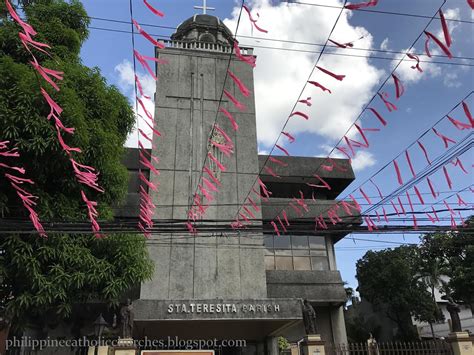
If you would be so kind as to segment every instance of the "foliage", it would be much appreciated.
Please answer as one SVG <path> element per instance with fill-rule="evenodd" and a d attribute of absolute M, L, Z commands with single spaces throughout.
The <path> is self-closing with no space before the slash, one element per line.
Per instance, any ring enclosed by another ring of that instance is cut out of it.
<path fill-rule="evenodd" d="M 439 277 L 438 283 L 443 293 L 451 296 L 455 301 L 473 306 L 474 304 L 474 234 L 461 228 L 459 230 L 445 233 L 434 233 L 423 236 L 421 240 L 420 251 L 420 266 L 422 270 L 426 270 L 428 275 L 444 275 L 445 279 Z M 474 225 L 474 218 L 471 216 L 466 223 L 466 228 L 472 228 Z M 431 283 L 436 283 L 433 279 Z"/>
<path fill-rule="evenodd" d="M 21 158 L 7 159 L 6 164 L 26 167 L 26 177 L 34 179 L 35 185 L 27 189 L 39 197 L 37 210 L 42 220 L 85 220 L 87 211 L 80 195 L 81 186 L 76 181 L 66 154 L 61 150 L 53 123 L 46 120 L 50 108 L 40 94 L 40 83 L 63 109 L 62 120 L 65 127 L 73 127 L 77 130 L 73 136 L 67 135 L 64 139 L 69 146 L 80 147 L 83 152 L 75 157 L 78 162 L 93 166 L 100 172 L 99 183 L 106 191 L 102 194 L 86 189 L 88 198 L 97 201 L 101 220 L 112 218 L 112 206 L 120 202 L 126 194 L 128 170 L 120 163 L 124 150 L 124 142 L 134 123 L 133 112 L 126 98 L 113 86 L 108 85 L 97 68 L 88 68 L 82 64 L 79 56 L 81 47 L 88 35 L 88 16 L 79 0 L 31 0 L 22 13 L 38 32 L 36 40 L 51 44 L 52 59 L 36 50 L 34 53 L 39 62 L 46 67 L 64 71 L 64 80 L 60 83 L 61 91 L 56 93 L 38 76 L 29 63 L 31 57 L 21 44 L 17 34 L 20 29 L 7 15 L 4 0 L 0 2 L 0 140 L 8 140 L 20 150 Z M 98 241 L 87 235 L 51 235 L 46 240 L 33 236 L 3 235 L 0 243 L 1 257 L 0 276 L 3 280 L 2 301 L 10 316 L 22 325 L 27 314 L 40 315 L 52 311 L 62 317 L 68 316 L 72 304 L 93 298 L 111 303 L 116 302 L 121 292 L 151 276 L 151 265 L 142 236 L 117 235 Z M 0 216 L 12 218 L 26 218 L 25 213 L 18 198 L 0 173 Z"/>
<path fill-rule="evenodd" d="M 278 338 L 278 348 L 281 350 L 285 350 L 289 348 L 290 346 L 289 342 L 288 341 L 285 337 L 281 336 L 279 337 Z"/>
<path fill-rule="evenodd" d="M 358 290 L 362 298 L 366 299 L 373 305 L 375 310 L 381 311 L 398 325 L 399 338 L 405 340 L 413 340 L 416 336 L 411 320 L 412 316 L 422 321 L 427 321 L 431 322 L 436 319 L 437 311 L 436 305 L 427 289 L 427 284 L 417 275 L 417 248 L 413 246 L 403 246 L 393 249 L 388 249 L 376 252 L 372 251 L 367 252 L 357 263 L 357 278 L 359 282 Z"/>

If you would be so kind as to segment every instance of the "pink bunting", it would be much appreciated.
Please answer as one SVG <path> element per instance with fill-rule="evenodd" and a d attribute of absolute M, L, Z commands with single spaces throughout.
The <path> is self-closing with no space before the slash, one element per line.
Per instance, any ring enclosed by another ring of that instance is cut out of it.
<path fill-rule="evenodd" d="M 406 150 L 405 153 L 406 159 L 408 164 L 413 177 L 416 177 L 416 174 L 411 161 L 411 158 L 410 158 L 408 150 Z"/>
<path fill-rule="evenodd" d="M 427 182 L 430 189 L 431 193 L 433 197 L 433 198 L 437 198 L 439 195 L 440 194 L 436 192 L 434 187 L 433 184 L 429 178 L 428 176 L 427 178 Z"/>
<path fill-rule="evenodd" d="M 249 19 L 254 27 L 259 31 L 264 33 L 268 33 L 268 31 L 258 26 L 257 23 L 258 19 L 254 19 L 251 14 L 251 12 L 248 7 L 244 4 L 242 6 L 243 8 L 247 13 L 249 17 Z M 257 12 L 257 17 L 259 17 L 259 15 Z"/>
<path fill-rule="evenodd" d="M 441 8 L 439 10 L 439 14 L 442 27 L 446 45 L 448 46 L 446 47 L 450 47 L 452 42 L 448 27 L 447 23 Z"/>
<path fill-rule="evenodd" d="M 415 69 L 419 71 L 419 72 L 423 72 L 423 71 L 419 64 L 420 62 L 420 60 L 418 56 L 414 54 L 409 53 L 405 54 L 411 59 L 415 60 L 416 61 L 416 65 L 415 66 L 411 66 L 412 69 Z"/>
<path fill-rule="evenodd" d="M 147 99 L 151 99 L 150 96 L 145 95 L 143 89 L 143 88 L 139 79 L 137 75 L 135 73 L 135 81 L 137 85 L 137 87 L 141 96 Z"/>
<path fill-rule="evenodd" d="M 421 149 L 429 165 L 431 165 L 431 162 L 428 156 L 427 150 L 426 149 L 423 144 L 419 141 L 417 141 L 417 143 Z"/>
<path fill-rule="evenodd" d="M 362 211 L 362 207 L 360 205 L 351 193 L 349 196 L 353 202 L 355 207 L 358 211 L 359 212 L 361 212 Z"/>
<path fill-rule="evenodd" d="M 205 177 L 202 177 L 202 179 L 204 183 L 209 190 L 214 192 L 218 192 L 218 190 L 216 186 L 210 181 Z"/>
<path fill-rule="evenodd" d="M 330 93 L 330 94 L 332 93 L 330 89 L 328 89 L 321 84 L 315 81 L 309 81 L 307 82 L 323 90 L 324 91 L 326 91 Z"/>
<path fill-rule="evenodd" d="M 348 153 L 348 149 L 345 147 L 335 147 L 335 149 L 342 153 L 342 154 L 346 156 L 350 163 L 352 160 L 352 159 L 350 155 Z"/>
<path fill-rule="evenodd" d="M 221 144 L 211 140 L 209 140 L 211 144 L 211 145 L 215 147 L 225 155 L 228 157 L 229 157 L 234 153 L 233 148 L 233 146 L 230 146 L 226 144 Z"/>
<path fill-rule="evenodd" d="M 285 210 L 282 211 L 282 216 L 286 224 L 286 226 L 290 226 L 288 219 L 287 214 Z"/>
<path fill-rule="evenodd" d="M 99 192 L 105 192 L 98 184 L 98 174 L 93 167 L 81 164 L 75 161 L 74 159 L 70 158 L 70 161 L 72 165 L 75 175 L 79 182 L 90 187 Z"/>
<path fill-rule="evenodd" d="M 447 116 L 448 120 L 459 130 L 471 129 L 473 128 L 471 124 L 467 124 L 453 118 L 448 115 Z"/>
<path fill-rule="evenodd" d="M 281 216 L 277 216 L 277 219 L 280 225 L 283 230 L 284 234 L 285 232 L 286 234 L 287 230 L 282 221 L 280 217 Z"/>
<path fill-rule="evenodd" d="M 256 66 L 256 58 L 253 56 L 247 56 L 242 54 L 237 41 L 235 39 L 233 45 L 235 54 L 238 59 L 249 65 L 253 68 Z"/>
<path fill-rule="evenodd" d="M 209 202 L 215 201 L 214 200 L 214 196 L 205 188 L 200 184 L 198 184 L 198 187 L 201 193 L 205 199 Z"/>
<path fill-rule="evenodd" d="M 20 32 L 19 35 L 21 41 L 24 47 L 29 51 L 32 56 L 33 54 L 28 46 L 30 46 L 44 53 L 50 57 L 52 56 L 44 49 L 42 48 L 51 48 L 49 45 L 41 42 L 38 42 L 32 39 L 32 37 L 28 34 L 27 34 Z"/>
<path fill-rule="evenodd" d="M 289 143 L 293 143 L 295 140 L 295 139 L 290 133 L 286 132 L 284 132 L 282 131 L 281 133 L 286 136 L 289 140 Z"/>
<path fill-rule="evenodd" d="M 32 26 L 22 20 L 21 19 L 12 6 L 9 1 L 10 0 L 6 0 L 5 2 L 8 10 L 13 19 L 22 27 L 25 32 L 26 33 L 34 37 L 37 33 L 33 28 Z"/>
<path fill-rule="evenodd" d="M 449 58 L 451 58 L 453 57 L 448 47 L 445 46 L 436 36 L 431 33 L 427 31 L 424 31 L 424 32 L 427 37 L 427 39 L 430 38 L 434 41 Z M 431 57 L 431 55 L 429 55 L 429 51 L 428 50 L 427 55 Z M 425 46 L 425 49 L 427 49 L 427 46 Z"/>
<path fill-rule="evenodd" d="M 444 201 L 443 199 L 443 202 L 447 209 L 453 217 L 457 215 L 456 214 L 455 212 L 450 206 L 445 199 Z"/>
<path fill-rule="evenodd" d="M 147 59 L 136 50 L 133 51 L 135 57 L 139 62 L 142 66 L 150 75 L 155 81 L 158 80 L 158 79 L 150 65 L 148 64 Z M 150 58 L 152 57 L 147 57 Z"/>
<path fill-rule="evenodd" d="M 406 214 L 406 212 L 402 202 L 400 198 L 401 197 L 397 197 L 398 202 L 401 209 L 401 211 L 405 216 Z"/>
<path fill-rule="evenodd" d="M 320 217 L 315 217 L 316 226 L 315 230 L 318 226 L 319 227 L 322 229 L 328 229 L 326 222 L 325 222 L 323 217 L 321 213 L 319 216 Z"/>
<path fill-rule="evenodd" d="M 303 213 L 302 213 L 300 208 L 297 206 L 292 203 L 294 202 L 290 202 L 289 205 L 289 206 L 293 208 L 293 209 L 296 213 L 299 216 L 297 217 L 302 217 L 303 215 Z"/>
<path fill-rule="evenodd" d="M 471 124 L 471 127 L 474 128 L 474 119 L 471 114 L 469 108 L 467 104 L 463 101 L 462 103 L 463 109 L 465 113 L 466 116 Z"/>
<path fill-rule="evenodd" d="M 135 26 L 141 35 L 145 38 L 155 46 L 161 49 L 165 48 L 165 46 L 164 44 L 159 42 L 156 40 L 149 34 L 141 28 L 141 27 L 136 20 L 132 19 L 132 21 Z"/>
<path fill-rule="evenodd" d="M 377 94 L 381 99 L 384 103 L 389 112 L 396 111 L 397 109 L 397 108 L 394 104 L 387 100 L 388 96 L 388 93 L 384 92 L 380 93 L 377 93 Z"/>
<path fill-rule="evenodd" d="M 274 229 L 275 233 L 279 236 L 280 236 L 280 233 L 278 228 L 276 224 L 274 224 L 276 223 L 272 221 L 270 222 Z"/>
<path fill-rule="evenodd" d="M 205 167 L 204 165 L 203 170 L 209 177 L 217 186 L 222 186 L 221 182 L 217 179 L 211 170 L 206 166 Z"/>
<path fill-rule="evenodd" d="M 384 126 L 388 125 L 387 124 L 386 120 L 380 115 L 376 109 L 370 107 L 366 108 L 371 111 L 381 123 Z"/>
<path fill-rule="evenodd" d="M 452 139 L 448 137 L 441 133 L 439 133 L 433 126 L 432 130 L 435 134 L 443 140 L 444 146 L 446 148 L 448 148 L 450 142 L 451 143 L 455 144 L 457 142 Z"/>
<path fill-rule="evenodd" d="M 67 145 L 64 141 L 62 137 L 60 128 L 57 125 L 56 127 L 58 140 L 60 145 L 64 151 L 68 154 L 69 154 L 74 151 L 75 152 L 81 153 L 82 152 L 80 148 L 75 147 L 71 147 Z"/>
<path fill-rule="evenodd" d="M 452 182 L 446 167 L 444 165 L 443 168 L 443 172 L 446 179 L 446 181 L 450 190 L 452 190 Z"/>
<path fill-rule="evenodd" d="M 265 171 L 270 175 L 277 178 L 281 178 L 281 177 L 277 175 L 274 171 L 274 170 L 267 166 L 264 166 Z"/>
<path fill-rule="evenodd" d="M 33 56 L 33 61 L 30 61 L 31 64 L 38 73 L 57 91 L 61 91 L 60 90 L 57 84 L 53 81 L 51 77 L 52 77 L 58 80 L 63 80 L 63 74 L 65 73 L 58 71 L 54 70 L 43 67 L 38 63 L 37 59 Z"/>
<path fill-rule="evenodd" d="M 331 165 L 322 165 L 320 166 L 323 170 L 331 172 L 335 169 L 338 171 L 342 172 L 346 172 L 347 170 L 348 169 L 344 168 L 338 164 L 331 158 L 330 159 L 329 157 L 325 159 L 328 160 L 330 164 Z"/>
<path fill-rule="evenodd" d="M 152 138 L 149 137 L 142 129 L 138 128 L 138 131 L 140 135 L 141 136 L 148 141 L 151 142 L 153 141 Z"/>
<path fill-rule="evenodd" d="M 244 105 L 235 98 L 230 92 L 225 89 L 224 88 L 223 92 L 227 97 L 234 105 L 238 110 L 243 111 L 246 109 L 245 105 Z"/>
<path fill-rule="evenodd" d="M 144 3 L 152 13 L 160 17 L 164 17 L 164 13 L 156 9 L 152 6 L 149 4 L 147 0 L 143 0 Z"/>
<path fill-rule="evenodd" d="M 289 152 L 284 148 L 277 144 L 275 144 L 275 147 L 279 149 L 281 151 L 287 156 L 290 156 Z"/>
<path fill-rule="evenodd" d="M 474 0 L 467 0 L 468 5 L 474 10 Z"/>
<path fill-rule="evenodd" d="M 431 58 L 432 56 L 430 51 L 429 46 L 430 37 L 427 37 L 425 40 L 424 47 L 426 55 Z"/>
<path fill-rule="evenodd" d="M 250 196 L 247 199 L 250 204 L 255 211 L 256 212 L 260 211 L 260 209 L 253 200 Z"/>
<path fill-rule="evenodd" d="M 97 202 L 88 200 L 84 192 L 84 191 L 81 190 L 81 195 L 83 200 L 86 204 L 88 211 L 88 216 L 91 222 L 92 228 L 93 231 L 96 238 L 100 238 L 101 237 L 99 224 L 97 223 L 96 218 L 98 217 L 98 213 L 96 209 L 96 207 L 98 203 Z"/>
<path fill-rule="evenodd" d="M 425 204 L 421 194 L 416 185 L 414 186 L 413 187 L 415 192 L 421 204 L 423 205 Z"/>
<path fill-rule="evenodd" d="M 396 90 L 396 98 L 399 99 L 404 93 L 405 89 L 400 79 L 393 73 L 391 75 L 394 81 L 394 83 Z"/>
<path fill-rule="evenodd" d="M 219 110 L 219 112 L 222 112 L 229 120 L 231 124 L 234 131 L 237 131 L 239 127 L 232 115 L 224 108 L 220 107 Z"/>
<path fill-rule="evenodd" d="M 463 200 L 459 194 L 458 192 L 456 195 L 457 196 L 457 200 L 458 206 L 468 206 L 468 204 Z"/>
<path fill-rule="evenodd" d="M 310 117 L 306 114 L 302 112 L 298 111 L 294 112 L 289 116 L 292 117 L 296 115 L 302 117 L 306 120 L 310 119 L 308 118 Z"/>
<path fill-rule="evenodd" d="M 249 208 L 244 205 L 243 207 L 242 207 L 247 214 L 253 219 L 257 219 L 256 218 L 254 214 Z"/>
<path fill-rule="evenodd" d="M 143 102 L 140 98 L 137 98 L 137 100 L 139 104 L 143 110 L 148 119 L 153 122 L 154 120 L 153 116 L 152 115 L 146 108 Z"/>
<path fill-rule="evenodd" d="M 266 198 L 270 198 L 271 193 L 268 190 L 266 186 L 260 178 L 258 178 L 257 181 L 260 186 L 260 187 L 263 192 L 263 194 Z"/>
<path fill-rule="evenodd" d="M 312 106 L 311 99 L 311 97 L 307 97 L 307 99 L 302 99 L 297 102 L 302 103 L 308 106 L 308 107 Z"/>
<path fill-rule="evenodd" d="M 308 185 L 313 187 L 327 189 L 327 190 L 331 190 L 331 187 L 323 178 L 316 174 L 312 175 L 317 179 L 319 180 L 319 182 L 323 185 L 313 185 L 315 184 Z"/>
<path fill-rule="evenodd" d="M 328 41 L 336 45 L 337 47 L 342 48 L 353 47 L 353 43 L 350 42 L 346 43 L 340 43 L 330 39 L 328 39 Z"/>
<path fill-rule="evenodd" d="M 342 81 L 345 77 L 345 75 L 339 75 L 332 72 L 319 66 L 316 66 L 319 70 L 328 75 L 339 81 Z"/>
<path fill-rule="evenodd" d="M 468 174 L 467 170 L 464 167 L 462 163 L 462 162 L 458 156 L 455 160 L 451 161 L 451 164 L 455 166 L 459 166 L 460 169 L 466 174 Z"/>
<path fill-rule="evenodd" d="M 393 164 L 396 172 L 397 178 L 398 183 L 401 185 L 403 185 L 403 182 L 400 170 L 398 164 L 396 160 L 393 160 Z"/>
<path fill-rule="evenodd" d="M 249 97 L 250 93 L 250 91 L 238 77 L 229 70 L 227 70 L 228 75 L 230 76 L 239 89 L 243 96 L 248 97 Z"/>
<path fill-rule="evenodd" d="M 278 159 L 271 156 L 270 155 L 269 160 L 272 162 L 284 167 L 288 166 L 288 164 Z"/>
<path fill-rule="evenodd" d="M 374 222 L 373 221 L 370 216 L 365 216 L 364 219 L 367 225 L 368 231 L 373 231 L 374 229 L 378 229 Z"/>
<path fill-rule="evenodd" d="M 209 151 L 208 156 L 216 165 L 222 172 L 225 172 L 227 170 L 225 166 L 220 163 L 217 158 L 215 158 L 213 154 L 210 152 Z"/>
<path fill-rule="evenodd" d="M 346 10 L 347 9 L 352 10 L 357 10 L 363 8 L 376 6 L 378 2 L 378 0 L 370 0 L 367 2 L 360 3 L 356 4 L 348 4 L 344 6 Z"/>
<path fill-rule="evenodd" d="M 380 189 L 377 184 L 372 180 L 374 179 L 369 179 L 369 180 L 376 189 L 378 193 L 381 200 L 384 198 L 382 193 Z"/>
<path fill-rule="evenodd" d="M 150 128 L 155 135 L 160 136 L 161 136 L 161 132 L 154 128 L 155 127 L 146 121 L 144 121 L 146 125 Z"/>

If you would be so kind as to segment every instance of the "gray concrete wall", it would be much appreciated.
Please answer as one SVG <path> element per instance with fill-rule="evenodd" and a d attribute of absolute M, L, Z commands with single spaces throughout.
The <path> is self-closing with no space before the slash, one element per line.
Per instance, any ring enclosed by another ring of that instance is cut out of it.
<path fill-rule="evenodd" d="M 249 98 L 243 97 L 230 77 L 225 80 L 230 54 L 169 48 L 157 52 L 159 57 L 167 60 L 169 64 L 159 65 L 157 86 L 155 120 L 163 137 L 155 137 L 153 154 L 160 159 L 160 176 L 151 176 L 155 183 L 160 186 L 158 193 L 151 195 L 157 207 L 154 218 L 169 219 L 186 219 L 188 210 L 200 178 L 203 164 L 209 148 L 208 141 L 210 133 L 217 116 L 217 124 L 233 139 L 235 150 L 230 158 L 224 157 L 222 162 L 227 168 L 227 172 L 220 174 L 222 185 L 204 218 L 227 224 L 235 217 L 238 208 L 253 185 L 258 171 L 258 160 L 252 68 L 234 58 L 229 67 L 245 84 L 252 93 Z M 250 237 L 202 236 L 194 237 L 187 234 L 183 236 L 178 235 L 153 237 L 149 244 L 150 254 L 155 263 L 155 272 L 152 280 L 142 285 L 141 298 L 146 299 L 266 298 L 263 236 L 258 234 Z M 216 115 L 224 87 L 248 108 L 243 112 L 237 111 L 224 95 L 220 106 L 230 111 L 239 125 L 239 132 L 234 132 L 228 119 L 222 114 Z M 261 218 L 260 213 L 255 212 L 256 217 Z M 254 201 L 259 204 L 259 198 Z"/>

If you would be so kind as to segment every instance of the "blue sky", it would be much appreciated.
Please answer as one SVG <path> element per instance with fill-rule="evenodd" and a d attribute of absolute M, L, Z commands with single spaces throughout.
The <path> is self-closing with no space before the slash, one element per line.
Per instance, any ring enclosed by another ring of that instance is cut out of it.
<path fill-rule="evenodd" d="M 368 134 L 370 147 L 356 158 L 356 180 L 341 196 L 351 191 L 401 152 L 423 132 L 430 127 L 473 89 L 474 76 L 472 67 L 427 63 L 420 63 L 426 69 L 422 75 L 410 69 L 408 63 L 403 63 L 397 73 L 402 79 L 406 88 L 405 96 L 396 101 L 394 97 L 394 88 L 390 80 L 384 88 L 398 107 L 397 111 L 388 114 L 378 98 L 373 104 L 390 124 L 379 132 Z M 347 78 L 341 83 L 332 82 L 318 74 L 317 80 L 326 80 L 333 90 L 333 95 L 324 97 L 321 92 L 308 89 L 303 96 L 312 96 L 315 103 L 311 110 L 311 119 L 306 122 L 292 122 L 288 128 L 297 136 L 297 142 L 286 146 L 292 155 L 311 156 L 324 156 L 335 144 L 357 116 L 363 106 L 389 74 L 396 63 L 390 60 L 324 56 L 321 63 L 340 74 L 347 74 Z M 257 64 L 255 75 L 259 146 L 262 152 L 269 150 L 291 109 L 318 54 L 289 52 L 256 48 Z M 364 12 L 345 12 L 334 33 L 333 39 L 346 42 L 356 39 L 359 33 L 366 37 L 355 43 L 355 47 L 385 49 L 397 51 L 406 50 L 423 29 L 429 19 Z M 327 37 L 339 10 L 294 4 L 291 9 L 277 1 L 256 0 L 250 3 L 261 15 L 259 24 L 268 30 L 269 34 L 253 33 L 254 36 L 323 43 Z M 122 71 L 115 69 L 122 63 L 122 70 L 132 58 L 131 39 L 130 34 L 91 28 L 89 38 L 82 50 L 83 64 L 99 67 L 109 82 L 116 85 L 128 96 L 132 96 L 132 87 Z M 355 263 L 367 250 L 389 246 L 379 241 L 401 242 L 417 242 L 417 235 L 383 235 L 371 234 L 347 238 L 338 243 L 336 248 L 338 264 L 344 279 L 355 287 Z M 196 13 L 192 5 L 202 5 L 200 0 L 159 0 L 149 1 L 167 15 L 159 19 L 146 9 L 141 0 L 134 0 L 134 17 L 142 24 L 176 27 L 179 23 Z M 90 17 L 130 21 L 128 0 L 82 0 Z M 377 10 L 432 16 L 442 1 L 414 0 L 380 0 Z M 474 57 L 474 26 L 469 23 L 447 22 L 452 30 L 453 44 L 450 50 L 458 57 Z M 454 192 L 472 184 L 472 154 L 469 150 L 461 159 L 470 175 L 465 175 L 453 166 L 449 166 Z M 217 7 L 213 14 L 225 20 L 231 30 L 235 31 L 236 3 L 231 0 L 208 0 L 208 6 Z M 473 22 L 472 11 L 464 0 L 448 0 L 443 9 L 450 17 Z M 386 195 L 398 187 L 391 165 L 374 179 Z M 285 47 L 302 50 L 318 50 L 318 47 L 277 43 L 245 38 L 240 41 L 246 45 Z M 422 141 L 434 158 L 445 150 L 439 138 L 430 132 Z M 130 31 L 130 25 L 92 19 L 91 27 Z M 438 130 L 457 140 L 465 136 L 467 131 L 457 131 L 445 119 Z M 418 148 L 412 147 L 410 152 L 416 171 L 421 170 L 427 165 Z M 136 39 L 138 51 L 153 56 L 153 47 L 138 35 Z M 438 172 L 431 178 L 439 191 L 449 191 L 442 174 Z M 167 38 L 173 30 L 143 26 L 148 32 Z M 244 15 L 238 34 L 252 35 L 247 19 Z M 379 127 L 369 114 L 363 114 L 363 127 Z M 434 20 L 428 30 L 438 35 L 441 27 L 438 19 Z M 338 0 L 307 0 L 315 4 L 338 5 Z M 405 181 L 410 177 L 405 161 L 401 158 L 400 165 Z M 466 121 L 461 108 L 453 111 L 453 117 Z M 422 53 L 424 41 L 424 36 L 415 45 L 416 53 Z M 461 195 L 467 203 L 473 201 L 471 191 L 466 191 Z M 453 59 L 451 62 L 474 64 L 473 60 Z M 474 94 L 467 101 L 474 115 Z M 376 196 L 376 192 L 372 187 L 363 188 L 371 196 Z M 422 182 L 419 187 L 423 194 L 429 192 Z M 434 59 L 441 62 L 450 62 L 448 57 Z M 432 51 L 437 53 L 436 46 L 431 44 Z M 434 201 L 427 194 L 426 202 Z M 355 240 L 362 238 L 373 241 Z"/>

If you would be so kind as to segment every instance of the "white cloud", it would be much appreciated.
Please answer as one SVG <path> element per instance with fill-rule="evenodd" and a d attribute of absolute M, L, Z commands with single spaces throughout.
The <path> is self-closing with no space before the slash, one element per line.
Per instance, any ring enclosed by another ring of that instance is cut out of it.
<path fill-rule="evenodd" d="M 125 59 L 123 62 L 117 65 L 114 69 L 118 74 L 118 84 L 124 93 L 129 96 L 130 100 L 135 103 L 135 95 L 134 91 L 135 85 L 135 77 L 132 63 Z M 126 141 L 125 146 L 130 147 L 138 147 L 138 142 L 139 134 L 137 124 L 141 130 L 145 132 L 150 137 L 152 137 L 152 131 L 146 124 L 145 120 L 149 121 L 146 117 L 145 110 L 138 104 L 138 117 L 136 107 L 134 103 L 133 108 L 136 116 L 136 124 Z M 137 74 L 145 95 L 149 96 L 153 99 L 156 88 L 156 84 L 154 80 L 151 76 L 138 73 Z M 143 101 L 146 110 L 154 117 L 155 106 L 153 101 L 144 98 Z M 143 138 L 139 138 L 144 146 L 148 148 L 151 147 L 150 142 Z"/>
<path fill-rule="evenodd" d="M 380 47 L 381 50 L 388 50 L 389 48 L 389 39 L 388 37 L 384 39 L 381 44 Z"/>
<path fill-rule="evenodd" d="M 445 74 L 443 80 L 444 85 L 449 88 L 457 88 L 461 86 L 462 85 L 460 81 L 457 73 L 453 72 L 448 72 L 446 73 Z"/>
<path fill-rule="evenodd" d="M 351 163 L 353 170 L 357 172 L 366 168 L 374 166 L 377 162 L 377 161 L 373 154 L 367 151 L 359 150 L 352 159 Z M 326 144 L 320 145 L 320 147 L 327 155 L 332 151 L 333 152 L 329 155 L 334 158 L 342 158 L 347 159 L 347 157 L 340 152 L 336 150 L 333 151 L 333 147 Z"/>
<path fill-rule="evenodd" d="M 384 73 L 368 62 L 367 58 L 358 58 L 324 55 L 318 64 L 334 73 L 347 75 L 345 79 L 340 82 L 317 70 L 311 79 L 319 82 L 332 90 L 332 94 L 325 93 L 309 84 L 302 97 L 312 96 L 313 105 L 310 109 L 302 104 L 296 108 L 311 115 L 309 121 L 296 117 L 291 118 L 286 130 L 294 133 L 303 132 L 316 133 L 331 139 L 340 138 L 355 119 L 372 95 L 375 88 Z M 255 88 L 257 115 L 257 129 L 259 143 L 268 147 L 274 143 L 316 60 L 318 54 L 289 51 L 281 51 L 256 48 L 257 64 L 255 71 Z M 269 31 L 268 37 L 286 40 L 294 40 L 315 43 L 324 43 L 339 13 L 333 9 L 296 4 L 282 3 L 273 6 L 270 0 L 254 0 L 251 5 L 253 11 L 260 13 L 259 25 Z M 331 38 L 340 42 L 348 42 L 363 36 L 365 37 L 357 42 L 357 46 L 363 48 L 373 48 L 373 37 L 362 27 L 356 27 L 349 24 L 350 12 L 344 11 Z M 244 13 L 238 31 L 240 35 L 252 35 L 249 22 Z M 235 30 L 239 8 L 235 7 L 231 18 L 224 21 L 230 29 Z M 272 42 L 270 46 L 297 49 L 314 49 L 295 44 Z M 255 42 L 250 39 L 240 38 L 241 45 L 252 46 Z M 340 6 L 341 0 L 328 0 L 326 4 Z M 316 0 L 308 0 L 307 2 L 316 2 Z M 258 37 L 263 37 L 259 32 Z"/>

